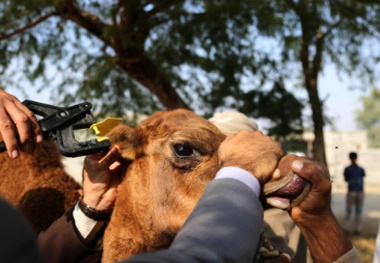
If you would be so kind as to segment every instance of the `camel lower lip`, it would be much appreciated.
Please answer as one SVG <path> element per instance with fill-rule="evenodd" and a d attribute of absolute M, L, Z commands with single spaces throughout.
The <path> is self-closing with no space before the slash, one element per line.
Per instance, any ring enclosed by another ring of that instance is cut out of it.
<path fill-rule="evenodd" d="M 281 209 L 288 209 L 290 206 L 290 200 L 287 198 L 279 197 L 277 196 L 267 197 L 267 203 L 274 207 Z"/>

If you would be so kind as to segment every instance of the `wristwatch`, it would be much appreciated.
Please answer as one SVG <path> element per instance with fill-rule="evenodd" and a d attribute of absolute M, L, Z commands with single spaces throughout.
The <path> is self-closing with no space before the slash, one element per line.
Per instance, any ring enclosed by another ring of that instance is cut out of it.
<path fill-rule="evenodd" d="M 112 212 L 113 211 L 98 210 L 92 207 L 91 207 L 84 202 L 83 199 L 80 199 L 78 203 L 78 205 L 81 211 L 88 217 L 94 220 L 98 221 L 102 221 L 107 220 L 109 219 Z"/>

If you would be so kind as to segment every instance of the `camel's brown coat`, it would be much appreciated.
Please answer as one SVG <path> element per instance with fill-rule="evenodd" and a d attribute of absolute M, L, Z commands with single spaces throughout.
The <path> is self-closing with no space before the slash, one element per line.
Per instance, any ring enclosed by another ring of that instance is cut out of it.
<path fill-rule="evenodd" d="M 112 143 L 120 145 L 122 156 L 122 171 L 123 180 L 118 189 L 117 199 L 112 217 L 104 237 L 104 262 L 113 262 L 146 251 L 153 251 L 168 246 L 194 207 L 209 181 L 214 177 L 217 170 L 217 149 L 225 137 L 216 127 L 205 119 L 186 109 L 156 113 L 143 122 L 136 128 L 121 124 L 110 133 Z M 60 156 L 53 142 L 45 141 L 27 153 L 23 153 L 18 159 L 12 160 L 4 153 L 0 155 L 1 168 L 0 175 L 0 195 L 13 204 L 21 209 L 38 232 L 45 229 L 58 217 L 78 200 L 80 186 L 64 171 Z"/>
<path fill-rule="evenodd" d="M 10 159 L 6 153 L 0 154 L 0 162 L 1 166 L 0 173 L 0 196 L 7 200 L 12 204 L 20 209 L 37 232 L 44 230 L 49 227 L 51 223 L 61 216 L 64 212 L 74 205 L 80 195 L 80 185 L 64 171 L 60 156 L 53 141 L 44 141 L 39 145 L 26 153 L 22 153 L 18 159 Z"/>
<path fill-rule="evenodd" d="M 105 233 L 103 243 L 104 249 L 102 261 L 107 263 L 121 260 L 142 252 L 153 251 L 168 247 L 199 199 L 209 181 L 213 179 L 218 168 L 217 149 L 226 136 L 219 129 L 205 119 L 186 109 L 164 112 L 158 112 L 141 123 L 136 129 L 122 124 L 112 130 L 109 136 L 114 144 L 121 146 L 122 160 L 122 181 L 117 190 L 117 198 L 112 216 Z M 38 231 L 46 229 L 51 222 L 75 203 L 78 199 L 80 186 L 64 172 L 60 157 L 54 144 L 47 141 L 15 160 L 10 160 L 6 154 L 0 154 L 1 169 L 0 174 L 0 195 L 21 209 Z"/>
<path fill-rule="evenodd" d="M 225 137 L 216 127 L 203 118 L 187 110 L 176 110 L 176 111 L 156 113 L 143 122 L 135 129 L 122 125 L 109 134 L 113 141 L 121 146 L 122 155 L 125 160 L 124 169 L 124 179 L 118 188 L 117 199 L 112 217 L 104 237 L 104 245 L 103 262 L 114 262 L 145 251 L 153 251 L 168 246 L 194 207 L 209 181 L 216 175 L 218 161 L 217 156 L 217 149 Z"/>

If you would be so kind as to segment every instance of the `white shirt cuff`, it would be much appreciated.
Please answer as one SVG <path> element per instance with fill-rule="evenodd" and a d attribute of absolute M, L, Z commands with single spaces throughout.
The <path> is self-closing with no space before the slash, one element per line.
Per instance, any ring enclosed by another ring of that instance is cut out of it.
<path fill-rule="evenodd" d="M 228 178 L 235 179 L 240 181 L 245 184 L 259 197 L 261 191 L 261 187 L 258 181 L 255 177 L 254 175 L 243 169 L 236 167 L 222 167 L 217 173 L 215 177 L 215 180 L 219 179 Z"/>
<path fill-rule="evenodd" d="M 77 203 L 74 208 L 73 212 L 73 216 L 75 223 L 77 229 L 83 238 L 84 239 L 86 239 L 90 233 L 94 228 L 97 223 L 98 222 L 86 216 L 80 209 L 78 203 Z"/>

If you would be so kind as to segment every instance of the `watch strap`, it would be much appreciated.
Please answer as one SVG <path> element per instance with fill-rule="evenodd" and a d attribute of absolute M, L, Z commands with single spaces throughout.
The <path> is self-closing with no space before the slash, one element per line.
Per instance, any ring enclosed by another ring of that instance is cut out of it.
<path fill-rule="evenodd" d="M 80 199 L 78 203 L 78 205 L 81 211 L 88 217 L 94 220 L 98 221 L 102 221 L 107 220 L 109 219 L 112 212 L 110 211 L 100 210 L 94 209 L 96 208 L 91 207 L 84 202 L 83 199 Z"/>

